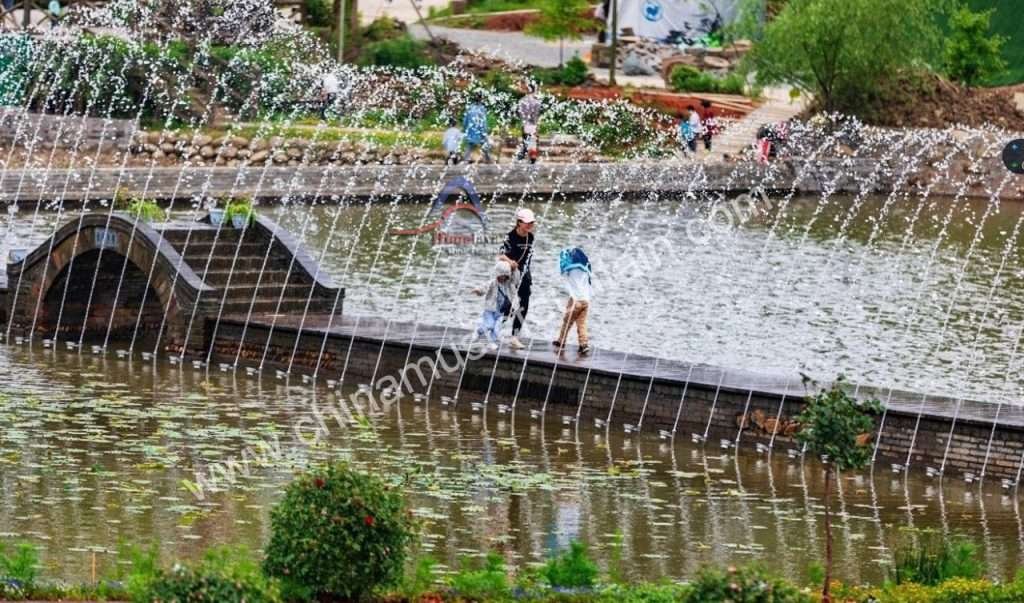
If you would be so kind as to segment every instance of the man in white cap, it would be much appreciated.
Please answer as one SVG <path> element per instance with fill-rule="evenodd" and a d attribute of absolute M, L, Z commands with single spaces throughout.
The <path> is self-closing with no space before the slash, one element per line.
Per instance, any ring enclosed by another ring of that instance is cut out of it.
<path fill-rule="evenodd" d="M 499 253 L 498 259 L 508 263 L 513 270 L 519 269 L 521 278 L 518 290 L 519 305 L 513 321 L 512 336 L 509 342 L 509 346 L 514 349 L 520 349 L 524 347 L 518 336 L 521 330 L 528 311 L 532 280 L 532 272 L 530 268 L 533 253 L 534 237 L 532 232 L 536 218 L 532 210 L 523 207 L 516 212 L 516 226 L 508 233 Z"/>

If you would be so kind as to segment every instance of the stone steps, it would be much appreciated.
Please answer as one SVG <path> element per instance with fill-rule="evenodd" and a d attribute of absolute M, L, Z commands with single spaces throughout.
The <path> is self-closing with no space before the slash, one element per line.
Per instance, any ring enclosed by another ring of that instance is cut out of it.
<path fill-rule="evenodd" d="M 300 315 L 307 307 L 307 296 L 296 296 L 294 297 L 286 297 L 280 300 L 276 297 L 271 299 L 265 298 L 259 298 L 253 303 L 251 299 L 241 300 L 228 300 L 222 307 L 222 315 L 247 315 L 250 311 L 254 314 L 278 314 Z M 332 307 L 334 300 L 323 298 L 315 297 L 309 301 L 308 313 L 329 311 Z"/>
<path fill-rule="evenodd" d="M 216 267 L 211 264 L 211 269 L 204 274 L 200 273 L 200 277 L 208 284 L 215 287 L 222 287 L 230 282 L 231 286 L 252 286 L 257 284 L 278 283 L 302 284 L 307 283 L 295 269 L 289 274 L 289 270 L 270 269 L 263 271 L 261 277 L 260 270 L 262 258 L 258 263 L 249 258 L 246 262 L 251 262 L 250 266 L 242 266 L 242 257 L 236 263 L 234 269 L 231 269 L 231 258 L 225 258 L 225 264 Z"/>

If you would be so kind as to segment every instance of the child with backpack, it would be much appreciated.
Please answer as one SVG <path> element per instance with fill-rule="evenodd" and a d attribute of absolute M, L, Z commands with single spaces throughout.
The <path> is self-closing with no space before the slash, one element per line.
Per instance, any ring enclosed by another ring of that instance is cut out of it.
<path fill-rule="evenodd" d="M 488 349 L 492 351 L 498 348 L 501 328 L 506 318 L 512 314 L 514 301 L 518 299 L 517 291 L 520 278 L 518 270 L 513 270 L 509 264 L 503 261 L 498 261 L 494 268 L 494 277 L 487 285 L 472 289 L 473 293 L 484 296 L 484 308 L 475 334 L 476 338 L 486 334 L 489 340 Z"/>
<path fill-rule="evenodd" d="M 560 272 L 567 290 L 570 296 L 563 316 L 561 328 L 558 336 L 552 343 L 559 351 L 564 347 L 570 331 L 576 325 L 579 347 L 579 354 L 584 355 L 591 353 L 587 325 L 587 320 L 592 294 L 592 268 L 588 257 L 580 246 L 561 250 L 559 258 Z"/>

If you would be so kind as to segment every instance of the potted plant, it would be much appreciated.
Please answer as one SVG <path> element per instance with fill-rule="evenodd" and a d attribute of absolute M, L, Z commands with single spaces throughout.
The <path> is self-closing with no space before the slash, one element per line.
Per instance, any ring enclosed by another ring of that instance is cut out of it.
<path fill-rule="evenodd" d="M 212 207 L 208 210 L 208 214 L 211 225 L 218 227 L 218 228 L 224 224 L 225 218 L 225 210 L 221 208 Z"/>
<path fill-rule="evenodd" d="M 230 221 L 233 227 L 237 229 L 245 229 L 251 221 L 254 215 L 252 200 L 248 198 L 237 198 L 228 203 L 225 208 L 224 221 Z"/>
<path fill-rule="evenodd" d="M 136 219 L 146 222 L 156 222 L 166 220 L 166 212 L 153 200 L 141 198 L 133 198 L 128 205 L 127 212 Z"/>

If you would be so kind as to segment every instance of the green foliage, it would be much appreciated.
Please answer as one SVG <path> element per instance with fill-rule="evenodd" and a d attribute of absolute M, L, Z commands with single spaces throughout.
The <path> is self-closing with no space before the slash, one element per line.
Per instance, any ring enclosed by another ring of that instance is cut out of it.
<path fill-rule="evenodd" d="M 949 3 L 945 0 L 791 0 L 767 27 L 763 38 L 747 57 L 761 82 L 789 84 L 812 94 L 823 109 L 863 115 L 878 104 L 885 81 L 894 74 L 904 71 L 933 68 L 941 62 L 941 21 Z"/>
<path fill-rule="evenodd" d="M 315 27 L 331 27 L 334 25 L 333 4 L 330 0 L 305 0 L 305 5 L 306 13 L 309 25 Z"/>
<path fill-rule="evenodd" d="M 801 427 L 795 438 L 806 446 L 807 452 L 815 456 L 826 456 L 830 466 L 838 471 L 856 470 L 862 468 L 870 461 L 871 447 L 857 440 L 873 430 L 874 422 L 869 413 L 881 412 L 881 403 L 875 399 L 859 402 L 851 397 L 843 388 L 844 379 L 841 375 L 828 390 L 823 389 L 808 399 L 807 404 L 796 420 Z"/>
<path fill-rule="evenodd" d="M 597 566 L 588 554 L 586 545 L 577 541 L 572 541 L 568 550 L 550 560 L 541 568 L 540 573 L 551 587 L 577 588 L 591 588 L 595 585 L 598 574 Z"/>
<path fill-rule="evenodd" d="M 983 85 L 997 86 L 1014 84 L 1024 82 L 1024 19 L 1013 17 L 1019 14 L 1021 5 L 1019 0 L 967 0 L 966 4 L 976 11 L 983 11 L 995 8 L 996 17 L 992 24 L 993 32 L 1006 37 L 1007 41 L 1003 48 L 1003 58 L 1007 63 L 1007 68 L 1001 74 L 985 81 Z"/>
<path fill-rule="evenodd" d="M 225 223 L 230 223 L 236 215 L 245 219 L 247 224 L 250 224 L 255 214 L 252 198 L 240 197 L 229 200 L 225 205 L 224 212 L 224 219 Z"/>
<path fill-rule="evenodd" d="M 39 574 L 40 559 L 38 549 L 29 542 L 19 542 L 12 545 L 0 541 L 0 581 L 14 581 L 21 589 L 29 589 L 35 584 Z"/>
<path fill-rule="evenodd" d="M 151 584 L 146 601 L 186 601 L 190 603 L 259 603 L 277 601 L 276 597 L 253 584 L 213 573 L 206 573 L 198 569 L 179 565 L 162 574 Z"/>
<path fill-rule="evenodd" d="M 507 569 L 503 559 L 499 554 L 491 552 L 486 557 L 482 565 L 472 568 L 463 569 L 450 578 L 450 585 L 457 596 L 463 599 L 481 601 L 507 600 L 511 595 L 511 588 Z"/>
<path fill-rule="evenodd" d="M 294 480 L 287 488 L 283 498 L 271 512 L 271 538 L 265 549 L 264 569 L 267 575 L 279 578 L 286 584 L 306 589 L 315 595 L 356 598 L 397 585 L 401 577 L 408 548 L 415 538 L 414 526 L 403 494 L 391 488 L 377 477 L 351 469 L 343 462 L 315 469 Z"/>
<path fill-rule="evenodd" d="M 582 15 L 588 8 L 587 0 L 542 0 L 539 8 L 540 14 L 538 19 L 526 26 L 525 33 L 540 37 L 546 40 L 557 40 L 561 41 L 565 39 L 576 40 L 581 39 L 582 33 L 592 28 L 593 20 Z M 560 52 L 560 67 L 562 61 Z"/>
<path fill-rule="evenodd" d="M 670 75 L 670 83 L 673 90 L 683 92 L 705 92 L 742 95 L 745 89 L 745 81 L 742 75 L 735 73 L 731 73 L 724 77 L 720 78 L 688 65 L 676 65 Z"/>
<path fill-rule="evenodd" d="M 139 220 L 146 222 L 156 222 L 166 220 L 166 213 L 154 200 L 138 198 L 132 198 L 127 207 L 127 212 L 131 216 Z"/>
<path fill-rule="evenodd" d="M 362 50 L 359 63 L 365 66 L 386 66 L 411 69 L 432 64 L 432 62 L 425 52 L 425 44 L 407 35 L 399 37 L 366 44 Z"/>
<path fill-rule="evenodd" d="M 691 590 L 683 600 L 687 603 L 811 603 L 813 599 L 788 582 L 774 577 L 753 566 L 739 568 L 731 567 L 724 570 L 707 568 L 701 571 L 691 585 Z"/>
<path fill-rule="evenodd" d="M 437 580 L 436 569 L 437 562 L 432 558 L 428 557 L 424 557 L 417 560 L 412 573 L 406 573 L 402 581 L 400 589 L 400 594 L 410 600 L 415 600 L 430 590 Z"/>
<path fill-rule="evenodd" d="M 586 82 L 589 74 L 589 69 L 585 62 L 577 55 L 575 55 L 561 67 L 549 68 L 535 68 L 533 71 L 534 78 L 540 83 L 546 85 L 579 86 Z"/>
<path fill-rule="evenodd" d="M 158 548 L 155 544 L 146 549 L 136 545 L 122 546 L 118 548 L 117 557 L 113 573 L 107 577 L 109 581 L 122 583 L 124 588 L 134 601 L 144 601 L 151 585 L 161 573 Z"/>
<path fill-rule="evenodd" d="M 913 583 L 933 586 L 954 578 L 977 579 L 983 577 L 983 567 L 977 556 L 977 549 L 973 543 L 962 537 L 945 538 L 942 534 L 933 530 L 927 530 L 914 534 L 906 534 L 894 553 L 895 562 L 890 571 L 890 579 L 894 584 Z"/>
<path fill-rule="evenodd" d="M 840 585 L 836 590 L 836 601 L 855 601 L 859 602 L 874 601 L 878 603 L 1017 603 L 1024 600 L 1024 579 L 1018 574 L 1017 579 L 1007 583 L 994 583 L 983 579 L 953 578 L 935 586 L 930 586 L 914 583 L 893 584 L 889 583 L 882 587 L 853 587 Z"/>
<path fill-rule="evenodd" d="M 960 6 L 952 15 L 949 22 L 950 30 L 945 42 L 945 56 L 947 73 L 950 78 L 969 86 L 975 86 L 986 80 L 999 76 L 1006 68 L 1006 63 L 1002 58 L 1002 49 L 1007 40 L 1005 36 L 991 34 L 991 18 L 995 9 L 973 13 L 968 6 Z"/>

